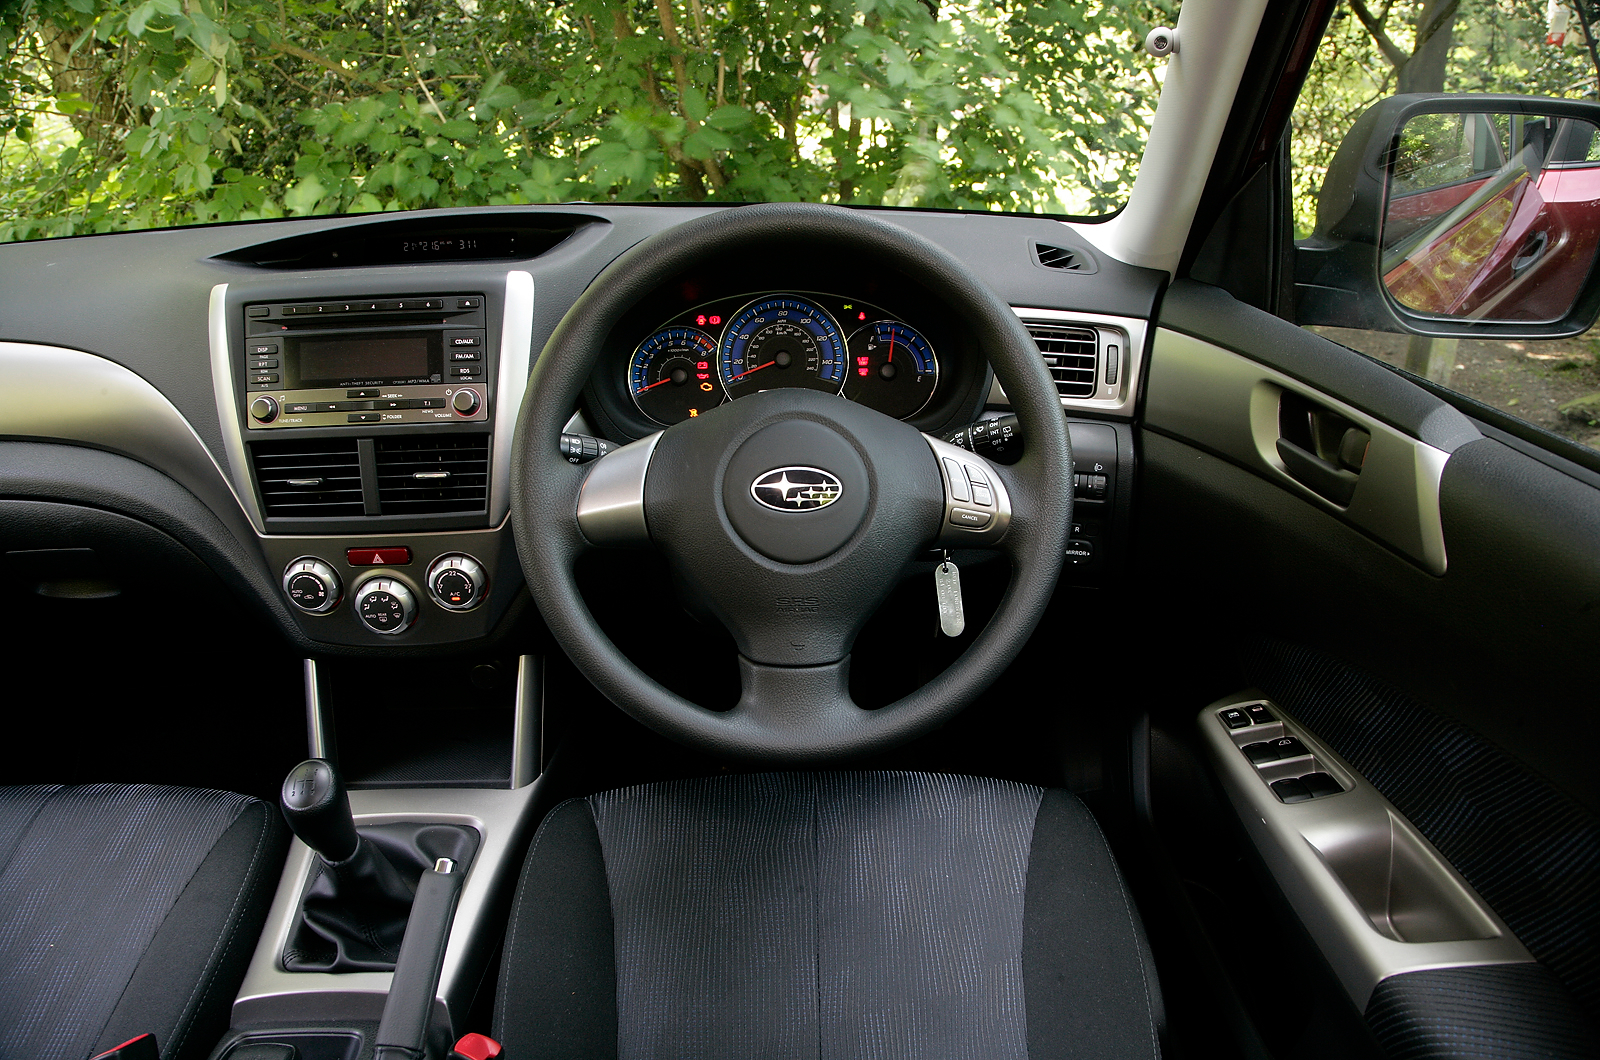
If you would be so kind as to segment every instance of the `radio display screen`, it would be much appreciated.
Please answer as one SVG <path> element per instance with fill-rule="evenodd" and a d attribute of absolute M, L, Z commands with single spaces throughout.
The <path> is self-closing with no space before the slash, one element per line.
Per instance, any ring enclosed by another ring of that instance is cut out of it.
<path fill-rule="evenodd" d="M 401 385 L 442 381 L 442 343 L 438 331 L 411 331 L 334 337 L 300 338 L 292 343 L 297 355 L 297 384 L 303 388 L 334 387 L 358 385 Z"/>

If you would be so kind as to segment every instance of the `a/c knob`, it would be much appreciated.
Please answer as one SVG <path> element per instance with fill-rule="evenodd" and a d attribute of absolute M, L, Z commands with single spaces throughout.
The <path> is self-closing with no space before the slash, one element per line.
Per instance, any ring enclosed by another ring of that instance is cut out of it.
<path fill-rule="evenodd" d="M 262 395 L 256 398 L 250 403 L 250 415 L 260 423 L 270 423 L 277 417 L 280 407 L 274 398 Z"/>

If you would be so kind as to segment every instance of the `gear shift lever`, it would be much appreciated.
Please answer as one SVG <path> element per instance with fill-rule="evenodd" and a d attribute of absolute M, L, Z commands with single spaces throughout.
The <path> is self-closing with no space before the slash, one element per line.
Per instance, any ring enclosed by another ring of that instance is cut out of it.
<path fill-rule="evenodd" d="M 321 759 L 309 759 L 292 768 L 283 784 L 281 794 L 282 810 L 291 830 L 309 847 L 331 863 L 346 862 L 356 851 L 361 838 L 355 828 L 347 794 L 337 773 L 329 763 Z"/>

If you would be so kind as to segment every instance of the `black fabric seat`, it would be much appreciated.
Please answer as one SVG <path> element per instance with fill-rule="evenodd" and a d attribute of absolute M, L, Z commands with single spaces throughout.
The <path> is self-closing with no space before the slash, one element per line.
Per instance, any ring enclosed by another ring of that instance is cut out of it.
<path fill-rule="evenodd" d="M 287 831 L 276 808 L 250 797 L 217 791 L 155 786 L 107 785 L 0 787 L 0 1060 L 81 1060 L 146 1032 L 155 1033 L 164 1060 L 205 1057 L 226 1028 L 231 1004 L 258 938 L 284 858 Z"/>
<path fill-rule="evenodd" d="M 1143 933 L 1109 850 L 1089 811 L 1072 794 L 983 778 L 911 773 L 801 773 L 719 777 L 618 790 L 564 803 L 548 815 L 530 849 L 508 927 L 494 1031 L 515 1060 L 579 1057 L 817 1058 L 821 1060 L 981 1058 L 1147 1058 L 1159 1055 L 1160 996 Z"/>

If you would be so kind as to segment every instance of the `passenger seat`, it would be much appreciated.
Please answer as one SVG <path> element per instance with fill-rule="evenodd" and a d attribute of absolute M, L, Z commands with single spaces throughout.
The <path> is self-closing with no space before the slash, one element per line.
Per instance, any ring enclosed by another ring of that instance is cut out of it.
<path fill-rule="evenodd" d="M 229 1010 L 259 935 L 285 856 L 287 831 L 276 807 L 247 796 L 212 790 L 145 785 L 0 787 L 0 1060 L 81 1060 L 148 1032 L 155 1035 L 163 1060 L 205 1058 L 228 1025 Z"/>

